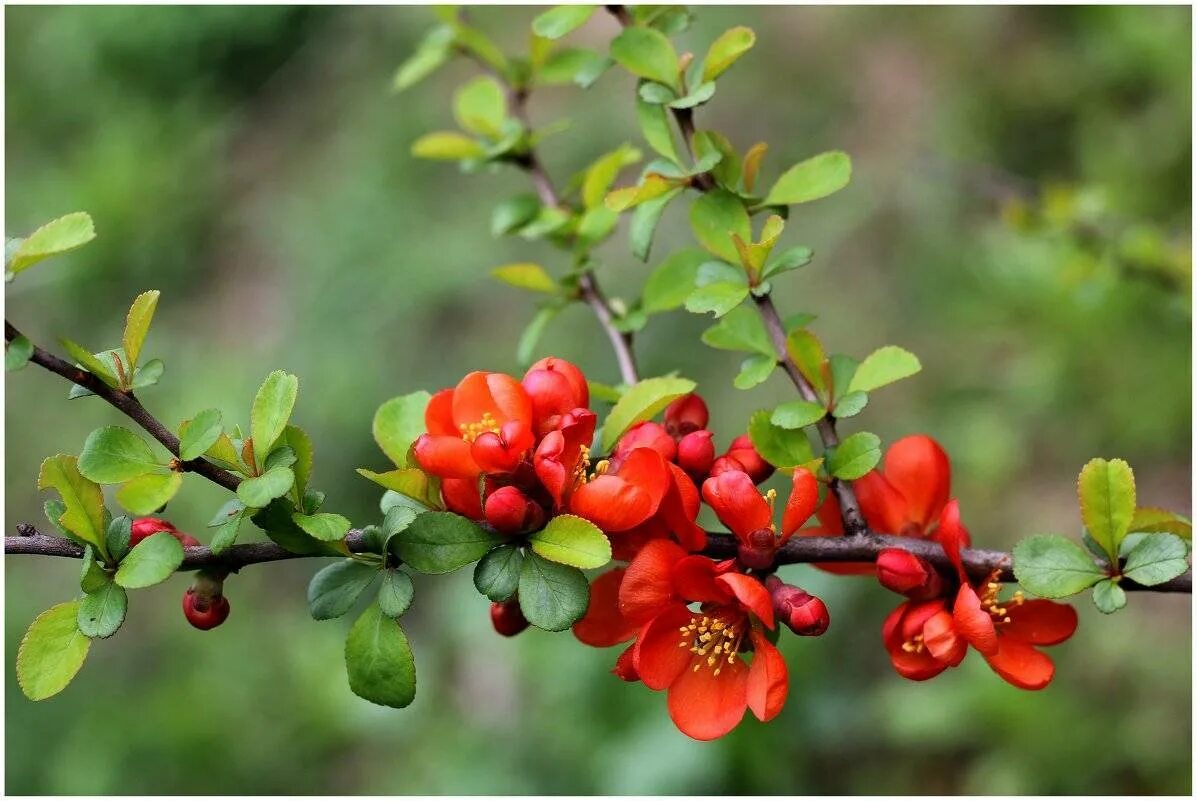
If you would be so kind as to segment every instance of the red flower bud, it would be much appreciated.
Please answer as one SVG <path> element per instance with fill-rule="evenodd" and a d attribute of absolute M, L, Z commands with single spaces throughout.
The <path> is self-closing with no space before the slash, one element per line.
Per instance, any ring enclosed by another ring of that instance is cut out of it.
<path fill-rule="evenodd" d="M 773 473 L 775 468 L 761 457 L 753 445 L 748 435 L 741 435 L 732 441 L 725 456 L 739 463 L 741 469 L 751 477 L 754 483 L 759 484 L 768 479 Z"/>
<path fill-rule="evenodd" d="M 770 576 L 766 582 L 772 598 L 776 616 L 796 634 L 803 636 L 820 636 L 829 628 L 830 621 L 829 612 L 822 600 L 797 587 L 783 583 L 775 576 Z"/>
<path fill-rule="evenodd" d="M 507 601 L 491 603 L 490 614 L 493 627 L 497 633 L 509 637 L 517 635 L 528 627 L 529 623 L 520 609 L 517 598 L 512 598 Z"/>
<path fill-rule="evenodd" d="M 650 421 L 644 421 L 630 428 L 620 439 L 616 445 L 613 455 L 613 461 L 617 463 L 623 461 L 634 450 L 638 448 L 650 448 L 656 451 L 667 461 L 673 462 L 677 454 L 677 444 L 661 424 Z"/>
<path fill-rule="evenodd" d="M 540 506 L 530 501 L 520 489 L 514 486 L 504 486 L 491 493 L 487 498 L 484 509 L 487 522 L 503 535 L 515 535 L 543 523 L 545 515 Z"/>
<path fill-rule="evenodd" d="M 220 625 L 227 619 L 230 611 L 229 601 L 223 594 L 223 582 L 224 574 L 218 575 L 201 570 L 196 576 L 194 583 L 185 593 L 182 600 L 182 606 L 185 617 L 191 625 L 200 630 L 208 630 Z"/>
<path fill-rule="evenodd" d="M 925 560 L 903 549 L 897 548 L 886 548 L 879 553 L 876 564 L 878 580 L 885 588 L 915 600 L 928 600 L 939 596 L 943 588 L 943 580 L 939 573 Z"/>
<path fill-rule="evenodd" d="M 706 430 L 696 430 L 682 436 L 677 445 L 677 464 L 693 479 L 697 482 L 701 482 L 710 472 L 715 458 L 715 451 L 711 432 Z"/>
<path fill-rule="evenodd" d="M 175 537 L 183 546 L 197 546 L 201 544 L 197 539 L 180 531 L 169 522 L 163 519 L 154 517 L 142 517 L 134 520 L 131 525 L 130 547 L 134 546 L 153 534 L 165 531 Z"/>
<path fill-rule="evenodd" d="M 673 437 L 680 438 L 690 433 L 707 427 L 709 420 L 709 414 L 707 406 L 701 397 L 696 392 L 679 398 L 671 403 L 664 412 L 664 422 L 666 428 Z"/>
<path fill-rule="evenodd" d="M 761 528 L 750 533 L 744 542 L 739 545 L 737 556 L 739 562 L 746 568 L 765 571 L 774 567 L 778 542 L 775 532 L 769 528 Z"/>
<path fill-rule="evenodd" d="M 589 396 L 588 384 L 582 371 L 567 361 L 549 356 L 537 362 L 528 370 L 521 383 L 532 402 L 534 418 L 537 425 L 537 433 L 542 434 L 557 427 L 559 417 L 576 408 L 588 406 Z"/>

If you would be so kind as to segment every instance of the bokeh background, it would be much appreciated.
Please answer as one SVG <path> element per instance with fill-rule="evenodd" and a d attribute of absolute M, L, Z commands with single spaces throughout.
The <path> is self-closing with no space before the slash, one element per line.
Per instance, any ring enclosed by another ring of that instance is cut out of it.
<path fill-rule="evenodd" d="M 1090 456 L 1125 457 L 1135 466 L 1141 502 L 1190 512 L 1190 10 L 1183 8 L 701 8 L 681 43 L 697 51 L 733 23 L 757 29 L 757 47 L 730 71 L 698 118 L 741 148 L 767 140 L 766 180 L 794 161 L 835 146 L 853 154 L 854 184 L 831 199 L 797 209 L 785 238 L 816 249 L 814 265 L 777 287 L 782 309 L 818 313 L 815 329 L 834 351 L 863 355 L 880 343 L 899 343 L 923 357 L 923 375 L 879 393 L 853 427 L 866 426 L 888 440 L 920 430 L 941 439 L 953 458 L 954 488 L 978 543 L 1003 548 L 1027 533 L 1077 533 L 1074 476 Z M 96 643 L 82 673 L 60 697 L 34 705 L 18 692 L 12 666 L 19 637 L 37 612 L 78 592 L 74 564 L 21 557 L 5 560 L 6 790 L 16 793 L 1185 793 L 1191 792 L 1190 598 L 1135 595 L 1124 613 L 1105 619 L 1081 596 L 1079 634 L 1053 651 L 1058 677 L 1046 692 L 1022 693 L 1000 682 L 976 656 L 928 684 L 907 683 L 891 672 L 878 632 L 895 599 L 870 581 L 836 580 L 799 565 L 785 573 L 828 600 L 835 623 L 821 640 L 784 639 L 792 690 L 783 715 L 766 727 L 751 719 L 717 744 L 692 743 L 670 725 L 663 697 L 608 675 L 617 651 L 598 653 L 562 635 L 494 636 L 468 572 L 417 581 L 416 603 L 404 620 L 417 654 L 420 694 L 405 712 L 371 706 L 348 692 L 341 653 L 348 621 L 313 623 L 303 600 L 313 561 L 262 566 L 230 579 L 231 620 L 208 634 L 189 628 L 178 611 L 185 578 L 133 594 L 130 616 L 115 639 Z M 166 359 L 167 375 L 143 400 L 170 424 L 211 405 L 245 423 L 253 391 L 271 368 L 302 377 L 296 419 L 317 442 L 316 483 L 356 523 L 377 519 L 378 492 L 352 468 L 386 464 L 368 434 L 374 408 L 396 394 L 448 385 L 470 369 L 516 370 L 514 341 L 534 309 L 528 296 L 488 280 L 488 268 L 519 259 L 566 267 L 547 246 L 489 237 L 490 206 L 526 186 L 514 170 L 472 175 L 409 157 L 410 142 L 429 129 L 452 127 L 448 96 L 474 70 L 456 62 L 401 96 L 388 91 L 393 71 L 435 19 L 428 9 L 239 7 L 6 8 L 6 232 L 18 235 L 66 211 L 89 210 L 100 234 L 86 249 L 28 272 L 7 290 L 8 317 L 39 343 L 64 334 L 98 349 L 116 345 L 128 301 L 147 287 L 164 291 L 146 353 Z M 90 429 L 121 419 L 95 400 L 67 401 L 63 382 L 31 367 L 6 379 L 5 527 L 44 520 L 34 478 L 42 457 L 78 450 Z M 730 387 L 739 359 L 697 343 L 707 321 L 679 312 L 654 318 L 637 343 L 646 374 L 677 370 L 702 382 L 721 446 L 742 430 L 749 413 L 790 395 L 779 375 L 747 394 Z M 536 93 L 530 107 L 536 124 L 569 117 L 573 126 L 545 142 L 543 155 L 558 182 L 623 141 L 638 143 L 628 76 L 610 73 L 586 93 L 569 86 Z M 581 306 L 558 317 L 540 350 L 575 360 L 601 381 L 617 378 L 605 339 Z M 192 476 L 168 516 L 200 538 L 224 493 Z M 601 251 L 603 281 L 613 294 L 633 298 L 645 274 L 620 235 Z M 532 9 L 483 7 L 473 19 L 512 52 L 525 46 Z M 660 228 L 654 261 L 687 239 L 682 203 Z M 617 28 L 599 14 L 574 39 L 601 49 Z"/>

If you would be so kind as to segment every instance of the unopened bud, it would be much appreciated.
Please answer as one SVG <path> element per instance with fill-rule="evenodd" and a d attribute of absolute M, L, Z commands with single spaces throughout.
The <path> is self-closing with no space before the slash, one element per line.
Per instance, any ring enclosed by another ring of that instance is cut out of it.
<path fill-rule="evenodd" d="M 197 629 L 208 630 L 220 625 L 226 620 L 230 612 L 229 600 L 223 594 L 223 586 L 224 574 L 218 574 L 200 570 L 196 575 L 193 585 L 183 594 L 182 605 L 184 614 L 189 623 Z"/>
<path fill-rule="evenodd" d="M 775 576 L 770 576 L 766 583 L 771 595 L 776 616 L 796 634 L 803 636 L 820 636 L 826 631 L 830 623 L 829 613 L 823 601 L 816 596 L 810 594 L 800 588 L 783 583 Z"/>
<path fill-rule="evenodd" d="M 613 454 L 613 461 L 620 462 L 628 456 L 634 449 L 647 447 L 655 450 L 667 461 L 673 462 L 677 454 L 677 444 L 661 424 L 649 420 L 638 424 L 629 429 L 620 439 L 616 445 Z"/>
<path fill-rule="evenodd" d="M 173 524 L 161 518 L 153 517 L 142 517 L 134 520 L 131 525 L 130 547 L 136 546 L 140 542 L 156 533 L 167 532 L 177 539 L 183 546 L 197 546 L 201 544 L 199 540 L 177 529 Z"/>
<path fill-rule="evenodd" d="M 671 435 L 679 439 L 692 432 L 707 428 L 709 420 L 709 414 L 707 406 L 702 398 L 696 393 L 691 393 L 675 400 L 667 407 L 664 413 L 664 419 L 665 427 Z"/>
<path fill-rule="evenodd" d="M 487 522 L 502 534 L 511 535 L 522 533 L 534 522 L 543 522 L 544 515 L 539 506 L 531 502 L 521 490 L 514 486 L 504 486 L 491 493 L 486 499 L 484 510 Z"/>
<path fill-rule="evenodd" d="M 878 555 L 876 565 L 878 580 L 885 588 L 915 600 L 928 600 L 942 594 L 943 584 L 942 577 L 926 560 L 901 548 L 885 548 Z"/>
<path fill-rule="evenodd" d="M 503 602 L 495 602 L 491 604 L 490 613 L 492 624 L 497 633 L 509 637 L 517 635 L 526 629 L 530 624 L 521 612 L 517 598 L 513 598 Z"/>
<path fill-rule="evenodd" d="M 715 450 L 711 432 L 704 429 L 692 431 L 681 438 L 677 445 L 677 463 L 695 482 L 701 482 L 710 473 L 715 457 Z"/>
<path fill-rule="evenodd" d="M 773 473 L 775 468 L 761 457 L 753 445 L 749 435 L 742 435 L 732 441 L 725 456 L 738 463 L 743 471 L 749 475 L 755 484 L 759 484 L 768 479 Z"/>

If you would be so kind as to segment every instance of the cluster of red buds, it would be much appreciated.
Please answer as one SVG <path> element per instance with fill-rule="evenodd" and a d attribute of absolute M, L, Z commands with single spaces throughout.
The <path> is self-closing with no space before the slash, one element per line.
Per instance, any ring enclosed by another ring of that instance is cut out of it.
<path fill-rule="evenodd" d="M 202 570 L 197 572 L 194 582 L 183 595 L 182 604 L 184 616 L 191 625 L 202 630 L 208 630 L 218 626 L 226 620 L 230 611 L 229 601 L 223 594 L 223 581 L 227 574 L 222 571 Z M 134 546 L 153 534 L 165 532 L 177 539 L 183 546 L 190 547 L 201 545 L 197 539 L 181 531 L 168 521 L 155 517 L 142 517 L 134 520 L 131 527 L 130 547 Z"/>

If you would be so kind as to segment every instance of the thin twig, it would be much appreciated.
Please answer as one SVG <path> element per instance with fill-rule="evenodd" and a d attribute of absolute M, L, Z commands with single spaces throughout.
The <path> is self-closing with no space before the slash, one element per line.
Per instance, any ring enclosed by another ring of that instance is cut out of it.
<path fill-rule="evenodd" d="M 179 457 L 179 439 L 146 409 L 130 390 L 126 391 L 112 388 L 95 375 L 56 356 L 35 345 L 30 361 L 90 391 L 129 417 L 165 447 L 175 458 Z M 196 473 L 227 489 L 235 491 L 242 480 L 230 472 L 201 457 L 193 460 L 178 460 L 178 469 Z M 6 342 L 10 342 L 22 334 L 6 320 Z"/>

